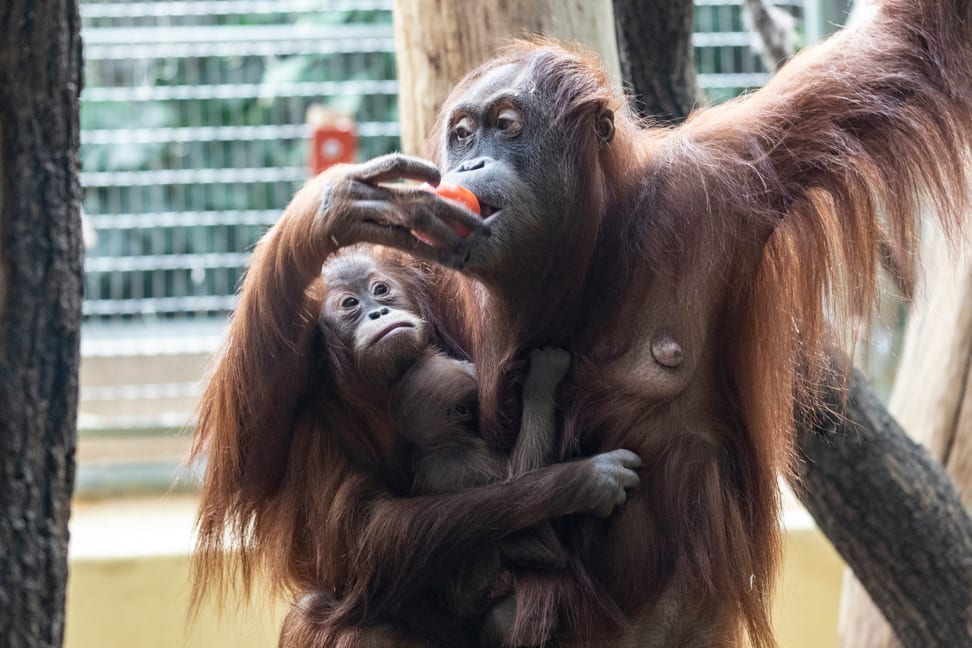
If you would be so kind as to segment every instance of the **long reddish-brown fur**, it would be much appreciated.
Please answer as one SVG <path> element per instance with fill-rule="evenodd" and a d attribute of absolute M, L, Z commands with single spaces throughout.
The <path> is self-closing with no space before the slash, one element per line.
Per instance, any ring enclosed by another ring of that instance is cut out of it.
<path fill-rule="evenodd" d="M 511 257 L 529 281 L 511 282 L 485 276 L 481 284 L 449 271 L 430 270 L 426 280 L 440 324 L 471 355 L 480 375 L 485 431 L 506 443 L 511 368 L 525 349 L 549 342 L 572 350 L 576 362 L 565 402 L 563 457 L 622 447 L 635 449 L 646 463 L 640 493 L 606 522 L 577 517 L 562 527 L 573 553 L 591 569 L 634 622 L 612 645 L 735 646 L 745 633 L 756 647 L 773 646 L 769 608 L 779 549 L 777 477 L 792 461 L 793 406 L 812 407 L 830 333 L 872 306 L 881 245 L 912 263 L 919 207 L 928 205 L 947 229 L 958 226 L 969 207 L 969 143 L 972 131 L 972 4 L 964 0 L 887 0 L 874 23 L 797 56 L 766 88 L 733 102 L 700 112 L 678 129 L 645 129 L 631 114 L 590 57 L 543 42 L 517 44 L 460 83 L 447 107 L 489 72 L 511 63 L 529 70 L 540 95 L 556 108 L 566 156 L 583 174 L 570 180 L 577 210 L 564 238 L 549 225 L 550 246 Z M 316 396 L 297 401 L 290 393 L 308 394 L 314 305 L 304 292 L 328 251 L 317 215 L 319 186 L 302 191 L 257 255 L 244 287 L 228 346 L 204 399 L 194 452 L 210 454 L 201 512 L 196 596 L 223 576 L 225 531 L 243 543 L 240 565 L 246 583 L 259 565 L 282 587 L 365 590 L 357 600 L 381 607 L 438 572 L 424 557 L 442 558 L 444 541 L 463 547 L 447 559 L 460 559 L 476 541 L 453 529 L 436 538 L 418 524 L 468 517 L 470 501 L 442 500 L 424 518 L 405 500 L 386 516 L 363 512 L 384 504 L 379 477 L 349 459 L 347 450 L 322 430 L 344 425 L 317 417 Z M 675 371 L 660 370 L 652 359 L 651 344 L 669 336 L 685 350 Z M 603 147 L 587 124 L 605 106 L 615 112 L 615 139 Z M 537 483 L 520 493 L 525 511 L 545 485 Z M 481 515 L 501 514 L 479 501 Z"/>
<path fill-rule="evenodd" d="M 408 628 L 387 627 L 390 610 L 415 609 L 414 598 L 427 586 L 453 576 L 457 565 L 477 559 L 506 535 L 585 508 L 592 475 L 574 464 L 550 467 L 513 480 L 446 495 L 408 496 L 410 478 L 387 402 L 389 394 L 357 382 L 347 351 L 322 333 L 318 320 L 325 288 L 320 277 L 321 260 L 336 249 L 332 235 L 315 232 L 314 218 L 327 175 L 303 186 L 276 227 L 257 245 L 223 352 L 218 358 L 201 403 L 193 456 L 207 455 L 194 563 L 195 585 L 191 609 L 196 609 L 206 591 L 215 590 L 222 600 L 237 574 L 248 594 L 258 571 L 270 575 L 271 592 L 291 596 L 310 591 L 318 602 L 282 641 L 303 641 L 305 629 L 322 645 L 371 646 L 383 635 L 392 646 L 409 637 Z M 387 250 L 374 253 L 420 306 L 422 319 L 431 324 L 439 346 L 461 355 L 430 309 L 429 276 L 405 263 L 400 254 Z M 590 583 L 581 579 L 579 587 L 558 589 L 556 597 L 538 589 L 539 600 L 560 604 L 566 591 L 582 597 Z M 427 635 L 450 637 L 442 628 L 423 629 Z M 358 626 L 375 626 L 371 632 L 359 632 Z M 464 645 L 453 637 L 448 645 Z"/>

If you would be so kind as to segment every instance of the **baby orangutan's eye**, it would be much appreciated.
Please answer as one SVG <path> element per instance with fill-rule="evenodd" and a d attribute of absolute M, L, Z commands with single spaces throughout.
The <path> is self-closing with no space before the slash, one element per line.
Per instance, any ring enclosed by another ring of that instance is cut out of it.
<path fill-rule="evenodd" d="M 473 406 L 466 404 L 458 404 L 450 407 L 450 414 L 454 419 L 464 421 L 469 421 L 473 419 L 475 413 L 475 409 Z"/>

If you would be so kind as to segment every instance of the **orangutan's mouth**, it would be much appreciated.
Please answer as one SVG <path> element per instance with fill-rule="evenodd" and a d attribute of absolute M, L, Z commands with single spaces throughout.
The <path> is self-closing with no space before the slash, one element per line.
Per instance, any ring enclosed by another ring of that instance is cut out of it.
<path fill-rule="evenodd" d="M 413 323 L 405 321 L 399 321 L 391 324 L 378 333 L 371 342 L 371 346 L 375 344 L 386 337 L 393 334 L 400 329 L 411 328 L 416 328 Z"/>

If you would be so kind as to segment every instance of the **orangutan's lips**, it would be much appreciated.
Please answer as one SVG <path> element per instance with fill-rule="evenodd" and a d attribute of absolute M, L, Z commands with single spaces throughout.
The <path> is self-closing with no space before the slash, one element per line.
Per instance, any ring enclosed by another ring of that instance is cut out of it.
<path fill-rule="evenodd" d="M 410 322 L 403 321 L 397 322 L 391 324 L 376 335 L 372 340 L 371 345 L 375 344 L 388 335 L 401 328 L 414 328 L 414 324 Z"/>

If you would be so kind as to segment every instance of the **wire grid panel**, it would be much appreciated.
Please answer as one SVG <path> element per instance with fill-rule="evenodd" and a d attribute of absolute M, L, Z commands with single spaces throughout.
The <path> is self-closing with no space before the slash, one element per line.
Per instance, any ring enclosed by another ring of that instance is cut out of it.
<path fill-rule="evenodd" d="M 253 243 L 278 216 L 298 184 L 307 177 L 308 135 L 306 112 L 313 103 L 353 117 L 359 134 L 359 157 L 366 158 L 394 150 L 398 143 L 397 102 L 390 0 L 350 0 L 326 2 L 292 0 L 100 1 L 82 2 L 86 84 L 82 96 L 82 147 L 84 208 L 97 241 L 87 254 L 84 317 L 87 323 L 223 317 L 232 309 L 235 289 Z"/>

